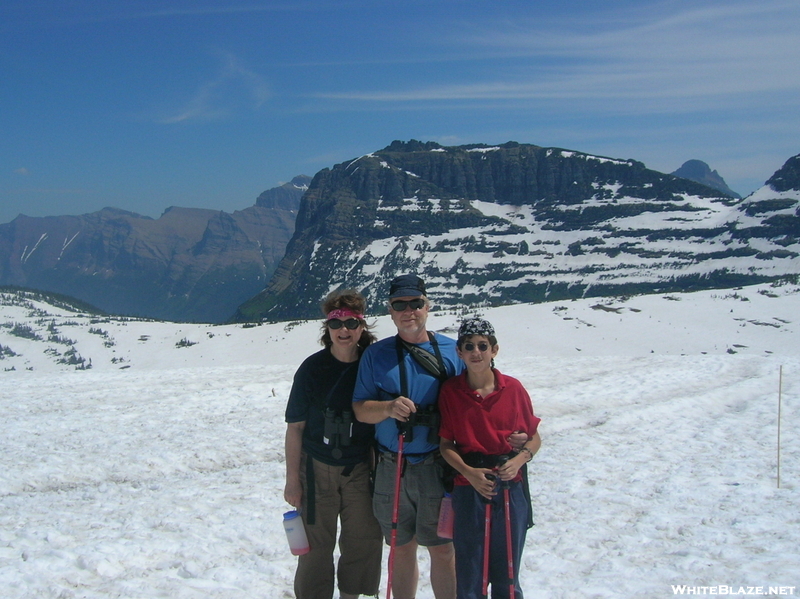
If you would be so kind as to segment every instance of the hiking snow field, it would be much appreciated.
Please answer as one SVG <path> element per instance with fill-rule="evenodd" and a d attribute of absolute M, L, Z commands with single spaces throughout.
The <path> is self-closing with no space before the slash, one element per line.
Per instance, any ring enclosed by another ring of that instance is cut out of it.
<path fill-rule="evenodd" d="M 521 585 L 527 598 L 654 598 L 688 594 L 800 594 L 800 286 L 790 283 L 691 293 L 604 298 L 479 309 L 496 327 L 500 348 L 496 367 L 524 383 L 541 418 L 542 448 L 529 466 L 535 525 L 529 532 L 521 570 Z M 295 566 L 282 526 L 284 471 L 284 410 L 296 367 L 319 347 L 320 320 L 253 325 L 183 324 L 90 315 L 19 293 L 0 294 L 0 596 L 7 598 L 107 599 L 289 598 Z M 461 317 L 476 311 L 432 311 L 428 327 L 453 335 Z M 424 551 L 418 599 L 433 598 Z M 368 317 L 380 338 L 394 333 L 388 316 Z M 385 565 L 380 595 L 385 595 Z"/>

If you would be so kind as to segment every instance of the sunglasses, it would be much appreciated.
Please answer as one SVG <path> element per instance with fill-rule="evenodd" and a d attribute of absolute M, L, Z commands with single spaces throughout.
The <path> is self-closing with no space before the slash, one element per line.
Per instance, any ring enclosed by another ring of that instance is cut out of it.
<path fill-rule="evenodd" d="M 327 325 L 330 329 L 337 330 L 343 326 L 349 330 L 354 330 L 358 328 L 361 324 L 359 320 L 354 318 L 351 318 L 344 321 L 335 318 L 327 321 Z"/>
<path fill-rule="evenodd" d="M 477 345 L 471 342 L 467 342 L 463 344 L 464 350 L 468 352 L 472 351 L 477 347 L 480 352 L 485 352 L 490 349 L 490 345 L 485 342 L 479 342 Z"/>
<path fill-rule="evenodd" d="M 401 300 L 395 301 L 390 304 L 393 310 L 398 312 L 402 312 L 408 307 L 413 310 L 417 310 L 422 309 L 425 305 L 425 300 L 420 298 L 412 300 Z"/>

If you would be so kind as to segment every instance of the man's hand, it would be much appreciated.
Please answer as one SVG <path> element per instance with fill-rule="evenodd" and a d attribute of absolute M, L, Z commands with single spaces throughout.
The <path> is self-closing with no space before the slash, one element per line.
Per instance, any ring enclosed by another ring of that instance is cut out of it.
<path fill-rule="evenodd" d="M 412 400 L 404 396 L 400 396 L 388 403 L 387 408 L 387 412 L 388 416 L 402 422 L 407 422 L 411 414 L 416 412 L 416 406 Z"/>

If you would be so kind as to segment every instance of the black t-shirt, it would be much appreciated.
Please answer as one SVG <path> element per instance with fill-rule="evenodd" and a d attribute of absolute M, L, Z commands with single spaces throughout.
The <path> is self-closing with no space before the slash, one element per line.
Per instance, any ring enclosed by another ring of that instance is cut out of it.
<path fill-rule="evenodd" d="M 358 362 L 346 363 L 338 361 L 328 349 L 323 349 L 307 358 L 296 371 L 285 414 L 286 423 L 306 422 L 303 437 L 303 450 L 321 462 L 333 465 L 347 465 L 360 463 L 366 458 L 368 450 L 374 439 L 374 426 L 357 421 L 352 411 L 352 399 L 358 368 Z M 350 415 L 353 423 L 351 441 L 350 445 L 340 447 L 341 457 L 337 459 L 333 455 L 334 446 L 326 444 L 324 440 L 325 409 L 333 409 L 338 414 L 345 412 Z"/>

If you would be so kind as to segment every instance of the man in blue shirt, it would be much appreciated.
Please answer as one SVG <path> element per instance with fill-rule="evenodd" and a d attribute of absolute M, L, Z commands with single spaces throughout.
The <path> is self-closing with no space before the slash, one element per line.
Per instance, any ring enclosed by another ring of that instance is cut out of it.
<path fill-rule="evenodd" d="M 376 472 L 373 508 L 388 544 L 392 536 L 399 435 L 404 433 L 403 461 L 392 575 L 392 589 L 397 599 L 414 599 L 419 578 L 417 550 L 419 545 L 427 547 L 431 560 L 431 583 L 436 599 L 455 599 L 454 551 L 451 540 L 438 537 L 436 532 L 440 502 L 444 492 L 441 461 L 438 452 L 438 413 L 435 409 L 441 382 L 461 372 L 464 366 L 457 354 L 455 341 L 442 335 L 428 332 L 426 326 L 430 305 L 423 280 L 412 274 L 396 277 L 390 285 L 389 312 L 399 334 L 370 345 L 362 355 L 353 400 L 357 420 L 375 425 L 380 457 Z"/>

